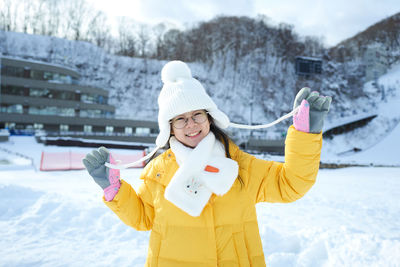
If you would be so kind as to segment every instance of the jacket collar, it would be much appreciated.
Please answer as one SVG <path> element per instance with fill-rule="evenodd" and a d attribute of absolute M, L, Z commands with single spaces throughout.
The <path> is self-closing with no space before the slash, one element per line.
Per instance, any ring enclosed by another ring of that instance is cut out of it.
<path fill-rule="evenodd" d="M 149 179 L 161 184 L 166 187 L 169 183 L 179 167 L 177 163 L 176 158 L 174 154 L 171 149 L 167 149 L 167 150 L 154 159 L 146 166 L 145 170 L 146 172 L 146 168 L 151 168 L 147 172 L 146 177 L 141 177 L 144 178 Z M 238 153 L 239 149 L 237 145 L 230 141 L 229 145 L 230 149 L 229 148 L 230 154 L 232 159 L 238 162 Z"/>

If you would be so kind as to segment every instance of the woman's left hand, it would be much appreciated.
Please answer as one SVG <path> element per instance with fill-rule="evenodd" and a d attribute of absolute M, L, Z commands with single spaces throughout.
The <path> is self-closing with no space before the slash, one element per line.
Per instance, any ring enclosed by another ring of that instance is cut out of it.
<path fill-rule="evenodd" d="M 311 92 L 310 88 L 304 87 L 306 88 L 302 88 L 296 96 L 294 103 L 294 108 L 301 106 L 299 110 L 293 117 L 293 124 L 296 129 L 297 130 L 309 133 L 319 133 L 322 131 L 324 120 L 329 110 L 332 99 L 330 96 L 320 96 L 318 92 L 316 91 Z"/>

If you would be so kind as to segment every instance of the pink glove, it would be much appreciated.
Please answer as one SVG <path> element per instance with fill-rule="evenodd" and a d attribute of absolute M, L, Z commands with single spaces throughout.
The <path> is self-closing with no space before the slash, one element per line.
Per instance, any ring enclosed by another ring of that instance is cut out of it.
<path fill-rule="evenodd" d="M 293 124 L 296 129 L 296 130 L 304 132 L 309 133 L 310 129 L 310 118 L 309 114 L 310 106 L 307 100 L 303 99 L 300 105 L 300 109 L 299 110 L 293 117 Z"/>
<path fill-rule="evenodd" d="M 121 185 L 120 182 L 120 170 L 118 169 L 109 169 L 109 172 L 108 179 L 110 183 L 110 185 L 104 189 L 104 196 L 106 201 L 112 201 L 118 192 Z M 109 158 L 111 164 L 116 164 L 116 162 L 110 153 Z"/>

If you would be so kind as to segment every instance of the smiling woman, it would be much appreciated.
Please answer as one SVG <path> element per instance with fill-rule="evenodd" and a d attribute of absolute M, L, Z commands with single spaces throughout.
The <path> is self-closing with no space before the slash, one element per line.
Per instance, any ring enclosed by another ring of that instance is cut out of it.
<path fill-rule="evenodd" d="M 262 160 L 240 150 L 222 130 L 228 127 L 236 125 L 231 123 L 227 115 L 220 110 L 197 79 L 193 78 L 189 68 L 183 61 L 171 61 L 164 66 L 161 72 L 163 84 L 158 100 L 159 107 L 158 122 L 160 132 L 156 140 L 157 148 L 170 147 L 165 152 L 151 160 L 144 169 L 141 175 L 143 183 L 137 191 L 120 177 L 119 168 L 114 168 L 115 161 L 106 148 L 102 147 L 87 155 L 83 161 L 89 173 L 104 191 L 104 202 L 126 224 L 138 230 L 151 230 L 150 242 L 146 266 L 266 266 L 258 225 L 255 204 L 259 202 L 292 202 L 302 197 L 313 186 L 318 171 L 322 140 L 322 130 L 323 121 L 329 109 L 331 98 L 319 96 L 318 92 L 310 92 L 310 88 L 303 88 L 297 95 L 294 105 L 294 125 L 289 128 L 286 141 L 285 163 Z"/>

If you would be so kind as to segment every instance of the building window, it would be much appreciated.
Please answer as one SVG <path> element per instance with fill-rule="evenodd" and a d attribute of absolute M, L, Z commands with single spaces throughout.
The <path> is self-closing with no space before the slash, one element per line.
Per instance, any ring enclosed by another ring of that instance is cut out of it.
<path fill-rule="evenodd" d="M 4 72 L 6 76 L 21 77 L 23 77 L 23 69 L 21 68 L 10 66 L 6 66 Z M 4 76 L 3 72 L 2 73 Z"/>
<path fill-rule="evenodd" d="M 105 101 L 103 96 L 99 95 L 97 101 L 97 103 L 101 104 L 105 104 Z"/>
<path fill-rule="evenodd" d="M 72 108 L 59 108 L 59 112 L 58 112 L 60 116 L 69 117 L 74 117 L 75 115 L 75 110 Z"/>
<path fill-rule="evenodd" d="M 133 132 L 133 131 L 132 127 L 125 127 L 125 134 L 132 134 Z"/>
<path fill-rule="evenodd" d="M 59 129 L 60 127 L 60 132 L 65 132 L 69 131 L 69 125 L 61 124 L 60 123 Z"/>
<path fill-rule="evenodd" d="M 58 115 L 57 108 L 55 107 L 50 107 L 40 106 L 36 107 L 34 106 L 30 106 L 28 110 L 29 115 L 30 114 L 37 115 Z"/>
<path fill-rule="evenodd" d="M 87 94 L 81 94 L 81 101 L 85 103 L 96 103 L 96 96 Z"/>
<path fill-rule="evenodd" d="M 16 95 L 20 96 L 24 96 L 24 93 L 25 91 L 23 87 L 9 86 L 1 86 L 1 94 Z"/>
<path fill-rule="evenodd" d="M 56 97 L 57 95 L 57 99 L 68 100 L 74 100 L 75 98 L 75 97 L 74 93 L 70 92 L 57 92 Z"/>
<path fill-rule="evenodd" d="M 92 126 L 90 125 L 84 125 L 84 132 L 87 133 L 91 133 L 92 131 Z"/>
<path fill-rule="evenodd" d="M 52 72 L 44 71 L 43 77 L 45 78 L 43 79 L 50 81 L 48 80 L 53 80 L 53 73 Z"/>
<path fill-rule="evenodd" d="M 33 128 L 39 130 L 43 129 L 44 127 L 44 125 L 43 124 L 35 123 L 34 122 Z"/>
<path fill-rule="evenodd" d="M 6 76 L 7 74 L 7 67 L 3 65 L 0 65 L 1 70 L 1 74 L 2 76 Z"/>
<path fill-rule="evenodd" d="M 31 78 L 35 80 L 44 80 L 44 71 L 36 70 L 31 70 Z"/>
<path fill-rule="evenodd" d="M 159 130 L 157 129 L 152 128 L 150 132 L 152 134 L 158 134 L 159 132 Z"/>
<path fill-rule="evenodd" d="M 149 135 L 150 133 L 150 129 L 148 128 L 141 127 L 137 127 L 136 130 L 136 135 L 142 135 L 140 136 Z"/>
<path fill-rule="evenodd" d="M 20 104 L 17 104 L 13 105 L 2 105 L 1 108 L 1 112 L 10 113 L 15 113 L 22 114 L 23 112 L 23 106 Z"/>
<path fill-rule="evenodd" d="M 5 123 L 5 128 L 8 129 L 15 129 L 16 125 L 16 123 Z"/>
<path fill-rule="evenodd" d="M 30 96 L 35 97 L 52 98 L 52 96 L 49 89 L 42 89 L 30 88 L 29 93 Z"/>
<path fill-rule="evenodd" d="M 104 117 L 104 113 L 100 110 L 80 110 L 80 117 L 84 117 L 99 118 Z"/>
<path fill-rule="evenodd" d="M 34 106 L 30 106 L 28 110 L 29 115 L 30 114 L 37 115 L 52 115 L 56 116 L 73 117 L 75 116 L 75 110 L 72 108 L 60 108 L 56 107 Z"/>
<path fill-rule="evenodd" d="M 106 126 L 105 131 L 106 129 L 106 133 L 113 133 L 114 129 L 114 127 L 112 126 Z"/>
<path fill-rule="evenodd" d="M 298 75 L 302 75 L 321 74 L 322 72 L 322 59 L 317 58 L 303 57 L 296 57 L 295 67 L 296 69 L 296 74 Z"/>
<path fill-rule="evenodd" d="M 103 96 L 95 94 L 81 94 L 81 101 L 85 103 L 98 104 L 107 104 L 108 100 L 109 99 L 105 96 Z"/>
<path fill-rule="evenodd" d="M 109 111 L 103 111 L 103 114 L 105 118 L 114 118 L 114 113 Z"/>
<path fill-rule="evenodd" d="M 65 100 L 75 100 L 75 98 L 74 93 L 70 92 L 60 91 L 54 90 L 50 90 L 45 88 L 41 89 L 35 88 L 30 88 L 29 91 L 29 96 L 36 97 L 47 98 L 51 98 Z"/>

